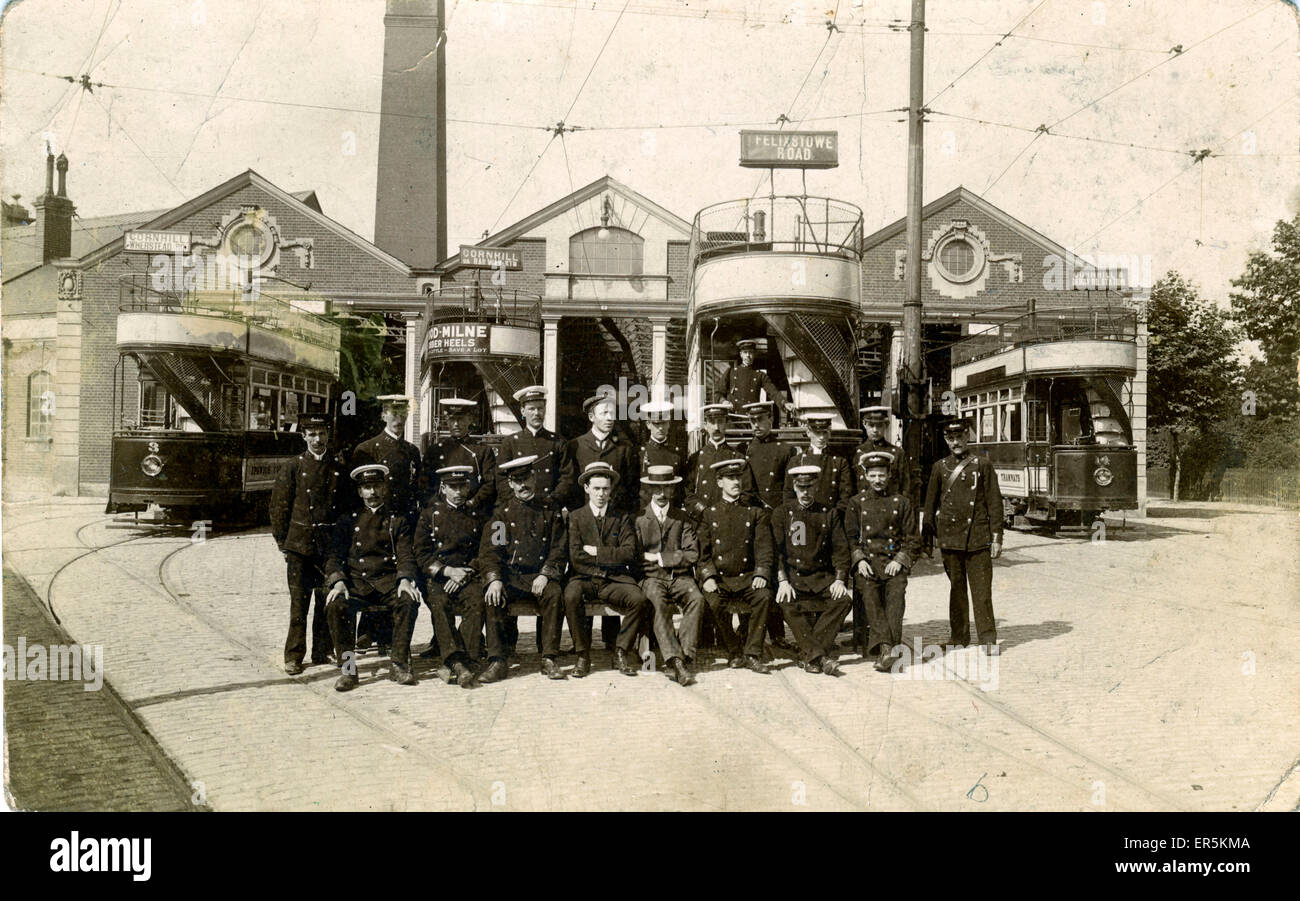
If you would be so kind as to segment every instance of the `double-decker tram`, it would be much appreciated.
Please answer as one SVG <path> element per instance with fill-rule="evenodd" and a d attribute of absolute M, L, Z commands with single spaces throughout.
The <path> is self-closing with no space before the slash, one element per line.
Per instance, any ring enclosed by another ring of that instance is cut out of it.
<path fill-rule="evenodd" d="M 986 454 L 997 472 L 1009 525 L 1016 514 L 1053 529 L 1059 526 L 1088 526 L 1105 511 L 1137 509 L 1137 454 L 1131 427 L 1132 381 L 1136 373 L 1136 313 L 1123 307 L 1085 307 L 1032 311 L 972 335 L 952 347 L 952 385 L 956 407 L 947 411 L 967 421 L 974 451 Z"/>
<path fill-rule="evenodd" d="M 112 437 L 108 513 L 136 513 L 158 507 L 159 521 L 189 525 L 193 520 L 246 521 L 262 518 L 281 464 L 305 447 L 296 429 L 299 412 L 330 411 L 339 371 L 340 329 L 334 322 L 294 307 L 287 299 L 258 291 L 156 291 L 144 279 L 128 276 L 121 282 L 116 340 L 119 353 L 112 398 L 118 425 Z"/>

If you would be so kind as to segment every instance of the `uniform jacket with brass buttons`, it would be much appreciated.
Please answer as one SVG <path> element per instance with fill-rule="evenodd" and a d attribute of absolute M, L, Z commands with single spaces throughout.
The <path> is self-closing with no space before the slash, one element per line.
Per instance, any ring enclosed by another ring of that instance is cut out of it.
<path fill-rule="evenodd" d="M 780 395 L 779 390 L 765 371 L 736 363 L 731 366 L 723 376 L 722 395 L 738 410 L 745 405 L 760 401 L 760 391 L 765 391 L 768 400 L 776 401 Z"/>
<path fill-rule="evenodd" d="M 661 555 L 663 563 L 646 561 L 643 565 L 643 575 L 648 578 L 668 580 L 681 576 L 690 576 L 694 564 L 699 560 L 699 546 L 695 527 L 681 509 L 668 505 L 662 526 L 652 506 L 648 504 L 634 521 L 642 553 L 657 553 Z"/>
<path fill-rule="evenodd" d="M 782 503 L 771 515 L 774 544 L 777 581 L 789 581 L 799 594 L 818 594 L 824 591 L 835 581 L 847 581 L 850 565 L 850 550 L 843 526 L 841 510 L 816 501 L 805 508 L 796 501 Z"/>
<path fill-rule="evenodd" d="M 470 566 L 478 553 L 481 535 L 482 521 L 467 509 L 467 505 L 453 507 L 440 496 L 422 510 L 415 532 L 415 553 L 420 572 L 427 577 L 443 581 L 442 571 L 446 566 L 461 567 Z"/>
<path fill-rule="evenodd" d="M 352 490 L 345 464 L 339 456 L 327 453 L 319 462 L 310 452 L 306 451 L 286 463 L 279 474 L 270 499 L 270 518 L 272 535 L 280 549 L 310 556 L 324 557 L 328 549 L 330 534 L 342 506 L 351 506 L 351 501 L 347 497 Z"/>
<path fill-rule="evenodd" d="M 822 468 L 814 489 L 814 499 L 822 504 L 842 508 L 854 493 L 853 478 L 850 465 L 845 458 L 837 454 L 826 451 L 820 454 L 815 453 L 809 448 L 799 448 L 789 461 L 784 489 L 785 501 L 795 501 L 793 482 L 788 470 L 797 466 L 816 465 Z"/>
<path fill-rule="evenodd" d="M 342 580 L 352 592 L 372 590 L 384 594 L 394 591 L 400 579 L 416 580 L 416 562 L 413 550 L 413 530 L 409 521 L 386 502 L 376 512 L 364 507 L 344 513 L 337 521 L 332 534 L 330 551 L 326 564 L 326 584 L 331 587 Z"/>
<path fill-rule="evenodd" d="M 706 439 L 704 445 L 689 458 L 687 470 L 685 510 L 689 516 L 701 517 L 706 508 L 721 501 L 722 495 L 716 479 L 716 471 L 711 468 L 713 464 L 742 456 L 739 451 L 725 442 L 717 447 Z M 758 498 L 753 471 L 747 464 L 741 476 L 740 497 L 742 503 L 757 505 L 761 503 Z"/>
<path fill-rule="evenodd" d="M 589 505 L 584 505 L 570 514 L 568 525 L 568 544 L 570 565 L 575 576 L 592 579 L 635 583 L 640 570 L 636 531 L 632 518 L 627 514 L 616 512 L 610 504 L 598 523 Z M 583 548 L 587 545 L 596 547 L 596 555 L 590 555 Z"/>
<path fill-rule="evenodd" d="M 496 453 L 496 463 L 504 463 L 526 456 L 534 455 L 538 458 L 532 465 L 536 487 L 536 494 L 544 500 L 551 500 L 560 479 L 565 444 L 564 440 L 545 428 L 540 428 L 535 435 L 525 427 L 503 439 Z M 498 503 L 513 497 L 506 474 L 498 469 L 497 488 Z"/>
<path fill-rule="evenodd" d="M 1001 494 L 995 470 L 986 457 L 968 450 L 961 458 L 951 454 L 936 463 L 932 470 L 923 508 L 926 520 L 934 523 L 938 546 L 945 550 L 975 551 L 988 547 L 995 536 L 1001 542 L 1004 516 Z M 967 457 L 973 458 L 953 480 L 951 476 Z"/>
<path fill-rule="evenodd" d="M 496 458 L 491 448 L 479 445 L 472 441 L 448 438 L 430 446 L 425 456 L 422 467 L 424 484 L 422 496 L 426 505 L 439 495 L 440 479 L 436 474 L 436 470 L 450 466 L 472 466 L 475 470 L 470 475 L 470 491 L 464 505 L 469 512 L 479 518 L 480 522 L 489 515 L 495 502 L 497 486 Z"/>
<path fill-rule="evenodd" d="M 634 445 L 616 431 L 612 431 L 605 440 L 606 447 L 602 450 L 594 434 L 589 431 L 566 444 L 560 481 L 555 493 L 571 511 L 586 503 L 586 496 L 577 478 L 592 462 L 605 462 L 619 475 L 611 493 L 610 506 L 615 510 L 629 514 L 635 512 L 640 478 L 638 454 Z"/>
<path fill-rule="evenodd" d="M 544 575 L 554 582 L 564 575 L 568 552 L 565 522 L 560 509 L 535 495 L 526 502 L 514 497 L 499 505 L 483 526 L 475 568 L 481 573 L 484 587 L 497 579 L 528 591 L 537 574 Z"/>
<path fill-rule="evenodd" d="M 857 447 L 853 456 L 854 461 L 853 470 L 856 491 L 870 490 L 865 479 L 865 470 L 864 459 L 866 454 L 880 451 L 891 453 L 894 459 L 889 468 L 889 474 L 885 490 L 887 495 L 901 494 L 908 498 L 914 506 L 920 502 L 919 475 L 906 459 L 902 449 L 883 439 L 876 441 L 868 439 Z"/>
<path fill-rule="evenodd" d="M 770 432 L 764 438 L 755 437 L 746 448 L 745 455 L 752 470 L 758 497 L 768 507 L 774 509 L 782 504 L 785 499 L 784 491 L 786 471 L 797 451 L 795 447 L 781 442 Z"/>
<path fill-rule="evenodd" d="M 774 556 L 770 511 L 741 501 L 731 502 L 720 500 L 706 509 L 699 525 L 700 563 L 698 569 L 698 579 L 701 584 L 710 578 L 716 578 L 729 592 L 748 589 L 753 576 L 771 579 Z"/>
<path fill-rule="evenodd" d="M 865 558 L 878 579 L 885 579 L 884 568 L 891 562 L 898 562 L 906 572 L 910 570 L 920 551 L 921 537 L 917 529 L 916 507 L 902 494 L 886 492 L 881 495 L 869 487 L 854 496 L 847 506 L 844 517 L 846 534 L 851 547 L 851 564 L 854 568 Z"/>
<path fill-rule="evenodd" d="M 419 494 L 421 467 L 420 453 L 415 445 L 402 439 L 395 439 L 385 430 L 358 445 L 353 450 L 351 462 L 352 469 L 367 464 L 379 463 L 388 467 L 388 502 L 393 508 L 403 512 L 413 525 L 418 514 L 421 501 Z"/>

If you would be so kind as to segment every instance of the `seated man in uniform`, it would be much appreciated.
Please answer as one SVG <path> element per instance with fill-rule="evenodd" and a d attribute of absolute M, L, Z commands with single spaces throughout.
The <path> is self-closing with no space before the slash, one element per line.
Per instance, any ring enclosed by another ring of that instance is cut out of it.
<path fill-rule="evenodd" d="M 754 435 L 745 451 L 755 482 L 756 492 L 763 505 L 770 509 L 780 506 L 785 501 L 784 490 L 786 474 L 792 458 L 796 453 L 795 448 L 778 440 L 773 432 L 774 406 L 769 400 L 746 405 L 745 410 L 749 415 Z M 767 624 L 768 636 L 774 648 L 790 654 L 797 649 L 786 638 L 784 620 L 778 606 L 772 605 Z"/>
<path fill-rule="evenodd" d="M 700 449 L 690 456 L 687 465 L 688 488 L 684 503 L 687 515 L 698 522 L 708 507 L 718 501 L 721 495 L 716 478 L 715 463 L 736 458 L 738 453 L 726 442 L 725 433 L 729 419 L 729 407 L 725 404 L 709 404 L 701 407 L 700 412 L 705 440 Z M 758 505 L 753 473 L 746 463 L 741 476 L 741 494 L 746 504 Z"/>
<path fill-rule="evenodd" d="M 815 499 L 814 494 L 821 472 L 818 466 L 804 465 L 789 469 L 796 499 L 782 504 L 771 514 L 778 584 L 776 600 L 793 632 L 807 672 L 837 676 L 844 675 L 837 662 L 836 636 L 851 607 L 851 592 L 847 586 L 850 556 L 840 511 Z"/>
<path fill-rule="evenodd" d="M 889 422 L 890 412 L 888 406 L 867 406 L 860 410 L 865 439 L 854 451 L 854 473 L 856 489 L 859 493 L 867 487 L 865 476 L 866 456 L 872 453 L 887 452 L 894 459 L 889 468 L 889 480 L 885 490 L 888 495 L 903 494 L 915 507 L 920 501 L 918 480 L 900 448 L 890 443 L 885 437 Z"/>
<path fill-rule="evenodd" d="M 567 560 L 566 526 L 561 510 L 537 492 L 537 455 L 529 455 L 500 463 L 497 471 L 507 479 L 509 490 L 508 500 L 499 505 L 482 529 L 476 568 L 481 575 L 463 591 L 485 606 L 489 664 L 478 680 L 487 684 L 507 677 L 503 624 L 509 603 L 523 601 L 537 604 L 542 613 L 538 625 L 543 675 L 556 681 L 565 678 L 557 663 L 563 618 L 560 583 Z"/>
<path fill-rule="evenodd" d="M 790 461 L 790 467 L 811 465 L 819 468 L 820 473 L 814 492 L 815 499 L 822 504 L 841 508 L 852 496 L 854 492 L 851 468 L 847 460 L 829 449 L 833 414 L 828 412 L 809 412 L 803 418 L 808 441 L 807 448 L 800 448 Z M 788 468 L 784 498 L 788 501 L 795 498 L 790 472 Z"/>
<path fill-rule="evenodd" d="M 474 577 L 474 562 L 479 546 L 481 523 L 468 509 L 467 499 L 472 488 L 473 465 L 453 465 L 440 468 L 434 472 L 440 495 L 422 509 L 416 529 L 414 549 L 418 566 L 426 581 L 426 597 L 438 645 L 446 655 L 437 675 L 449 684 L 454 679 L 463 690 L 478 687 L 472 668 L 477 662 L 482 640 L 483 622 L 482 598 L 462 590 Z M 454 627 L 457 614 L 462 619 L 459 631 Z"/>
<path fill-rule="evenodd" d="M 404 511 L 391 508 L 387 502 L 387 467 L 382 464 L 365 464 L 353 470 L 350 477 L 357 483 L 361 506 L 340 516 L 333 529 L 325 583 L 331 586 L 327 597 L 326 614 L 342 674 L 335 684 L 336 691 L 348 691 L 357 686 L 355 639 L 357 613 L 366 608 L 381 608 L 392 615 L 391 678 L 404 686 L 417 684 L 410 668 L 410 642 L 419 602 L 416 586 L 416 564 L 412 546 L 412 529 Z"/>
<path fill-rule="evenodd" d="M 732 668 L 746 668 L 759 673 L 770 673 L 770 667 L 762 661 L 766 622 L 773 597 L 768 583 L 773 565 L 773 544 L 769 511 L 741 500 L 741 482 L 748 465 L 743 458 L 731 458 L 714 463 L 712 468 L 722 497 L 705 510 L 699 526 L 700 560 L 698 571 L 707 606 L 713 616 L 718 633 Z M 727 600 L 742 600 L 747 604 L 751 622 L 743 649 L 732 625 L 731 614 L 724 606 Z"/>
<path fill-rule="evenodd" d="M 578 479 L 588 499 L 588 503 L 570 513 L 568 525 L 569 556 L 572 573 L 563 595 L 566 616 L 577 656 L 574 676 L 581 679 L 590 673 L 590 626 L 586 618 L 584 605 L 587 600 L 598 601 L 619 612 L 622 622 L 615 643 L 614 664 L 623 675 L 636 676 L 638 668 L 632 661 L 632 649 L 640 630 L 646 599 L 637 583 L 638 562 L 635 527 L 630 516 L 614 509 L 610 501 L 619 475 L 608 464 L 597 461 L 586 466 Z"/>
<path fill-rule="evenodd" d="M 668 466 L 651 466 L 640 482 L 651 491 L 650 501 L 636 520 L 637 535 L 644 555 L 642 590 L 654 610 L 654 632 L 664 659 L 668 677 L 682 686 L 695 685 L 696 679 L 689 666 L 695 655 L 704 600 L 691 571 L 698 558 L 698 547 L 695 529 L 682 510 L 670 504 L 671 490 L 683 480 Z M 680 634 L 673 629 L 672 605 L 680 606 L 683 613 Z"/>
<path fill-rule="evenodd" d="M 905 609 L 905 597 L 908 575 L 920 549 L 916 509 L 907 497 L 890 489 L 892 454 L 874 450 L 863 457 L 864 487 L 849 503 L 845 516 L 845 529 L 850 546 L 857 590 L 862 599 L 869 627 L 863 650 L 868 657 L 878 650 L 877 671 L 890 671 L 895 663 L 894 649 L 902 644 L 901 627 Z"/>

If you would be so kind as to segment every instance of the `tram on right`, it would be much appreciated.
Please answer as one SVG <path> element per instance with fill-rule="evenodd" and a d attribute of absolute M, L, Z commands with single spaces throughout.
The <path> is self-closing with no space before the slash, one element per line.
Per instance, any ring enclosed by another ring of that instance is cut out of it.
<path fill-rule="evenodd" d="M 944 411 L 967 422 L 973 450 L 986 455 L 997 471 L 1008 526 L 1017 515 L 1048 528 L 1090 526 L 1105 511 L 1137 509 L 1137 454 L 1130 418 L 1132 383 L 1137 370 L 1137 313 L 1121 306 L 1036 310 L 976 333 L 952 346 L 952 394 L 945 399 Z"/>

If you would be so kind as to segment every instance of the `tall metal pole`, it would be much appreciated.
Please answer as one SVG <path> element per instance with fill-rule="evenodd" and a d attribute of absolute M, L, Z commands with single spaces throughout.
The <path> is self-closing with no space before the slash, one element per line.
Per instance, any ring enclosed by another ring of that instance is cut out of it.
<path fill-rule="evenodd" d="M 920 379 L 923 372 L 921 274 L 923 169 L 924 159 L 923 130 L 923 108 L 925 0 L 912 0 L 910 31 L 910 71 L 906 229 L 905 297 L 903 307 L 902 389 L 904 423 L 903 450 L 911 466 L 919 468 L 922 445 L 923 415 Z"/>

